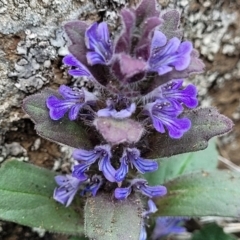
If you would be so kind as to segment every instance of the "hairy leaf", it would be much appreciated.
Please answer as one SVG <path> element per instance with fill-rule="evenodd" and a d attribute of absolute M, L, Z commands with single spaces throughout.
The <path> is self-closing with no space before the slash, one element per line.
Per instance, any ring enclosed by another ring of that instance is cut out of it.
<path fill-rule="evenodd" d="M 142 0 L 139 4 L 135 11 L 136 13 L 136 21 L 137 21 L 136 25 L 138 26 L 146 20 L 147 18 L 152 17 L 157 17 L 159 16 L 159 12 L 156 8 L 156 0 Z"/>
<path fill-rule="evenodd" d="M 150 185 L 160 185 L 175 178 L 184 174 L 203 170 L 207 171 L 216 170 L 218 161 L 218 153 L 216 149 L 215 138 L 209 142 L 209 146 L 204 150 L 196 152 L 192 152 L 173 156 L 168 158 L 163 158 L 158 160 L 159 166 L 158 170 L 152 173 L 147 173 L 142 176 L 147 179 Z"/>
<path fill-rule="evenodd" d="M 85 45 L 85 32 L 87 28 L 87 24 L 85 22 L 81 21 L 72 21 L 70 22 L 69 22 L 64 25 L 64 29 L 70 39 L 73 45 L 74 44 L 78 44 L 86 46 Z"/>
<path fill-rule="evenodd" d="M 168 194 L 161 198 L 155 199 L 158 209 L 157 215 L 166 216 L 189 216 L 193 217 L 202 216 L 212 216 L 235 217 L 239 217 L 240 211 L 239 204 L 240 194 L 240 190 L 239 186 L 240 182 L 240 174 L 235 172 L 219 171 L 208 172 L 204 171 L 183 175 L 175 179 L 164 184 L 168 190 Z"/>
<path fill-rule="evenodd" d="M 40 168 L 30 164 L 16 161 L 9 161 L 0 168 L 0 196 L 1 194 L 0 203 L 0 219 L 13 222 L 31 227 L 36 227 L 48 230 L 49 231 L 75 235 L 79 234 L 83 234 L 83 220 L 81 206 L 80 202 L 77 206 L 72 205 L 67 208 L 53 200 L 52 196 L 54 189 L 56 186 L 54 179 L 55 174 L 48 170 Z"/>
<path fill-rule="evenodd" d="M 93 198 L 89 198 L 86 203 L 85 210 L 85 233 L 89 238 L 99 240 L 105 240 L 112 239 L 110 240 L 129 239 L 138 239 L 141 231 L 142 225 L 142 219 L 141 215 L 142 211 L 142 205 L 140 200 L 136 195 L 132 195 L 127 199 L 123 201 L 115 200 L 112 199 L 111 195 L 104 194 L 102 193 Z"/>
<path fill-rule="evenodd" d="M 195 110 L 186 111 L 182 115 L 182 117 L 186 117 L 190 119 L 192 123 L 192 126 L 190 130 L 184 134 L 182 138 L 178 139 L 173 139 L 169 137 L 167 133 L 166 134 L 162 134 L 155 132 L 146 137 L 147 142 L 150 150 L 146 154 L 146 158 L 156 158 L 167 157 L 178 154 L 183 153 L 196 151 L 204 149 L 208 146 L 208 140 L 215 136 L 223 134 L 230 131 L 232 129 L 233 125 L 232 121 L 224 115 L 219 114 L 216 108 L 211 107 L 209 108 L 199 108 Z"/>
<path fill-rule="evenodd" d="M 176 37 L 180 39 L 181 39 L 183 34 L 183 31 L 179 29 L 180 21 L 180 12 L 177 10 L 169 10 L 161 16 L 163 18 L 164 22 L 160 29 L 167 37 L 169 39 L 174 38 L 172 37 Z"/>
<path fill-rule="evenodd" d="M 214 223 L 204 226 L 200 231 L 198 231 L 195 233 L 194 234 L 192 240 L 204 240 L 202 239 L 211 240 L 237 240 L 237 238 L 231 235 L 224 233 L 223 229 Z"/>
<path fill-rule="evenodd" d="M 42 137 L 54 142 L 64 144 L 76 148 L 91 148 L 91 144 L 89 140 L 88 141 L 88 136 L 83 126 L 80 122 L 71 121 L 66 117 L 58 121 L 52 120 L 50 119 L 48 110 L 45 103 L 47 98 L 52 95 L 58 96 L 58 93 L 56 91 L 49 89 L 45 89 L 40 93 L 32 95 L 24 99 L 23 108 L 28 115 L 29 115 L 36 125 L 35 124 L 35 128 L 38 134 Z"/>
<path fill-rule="evenodd" d="M 135 25 L 135 16 L 133 12 L 128 9 L 122 9 L 120 13 L 123 26 L 123 29 L 119 37 L 116 42 L 115 51 L 115 53 L 128 52 L 130 51 L 131 45 L 131 40 L 133 29 Z"/>

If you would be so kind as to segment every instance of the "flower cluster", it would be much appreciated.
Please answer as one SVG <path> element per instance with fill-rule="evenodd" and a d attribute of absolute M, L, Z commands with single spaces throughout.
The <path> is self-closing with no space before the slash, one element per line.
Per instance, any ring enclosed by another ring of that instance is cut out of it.
<path fill-rule="evenodd" d="M 87 77 L 98 91 L 97 96 L 87 88 L 72 88 L 62 85 L 59 89 L 59 95 L 50 97 L 45 101 L 49 111 L 49 115 L 52 120 L 60 120 L 68 113 L 69 121 L 83 122 L 96 129 L 95 133 L 98 144 L 89 149 L 76 149 L 73 153 L 73 158 L 78 162 L 73 168 L 72 175 L 56 177 L 56 181 L 59 186 L 54 193 L 54 199 L 68 207 L 79 188 L 82 195 L 89 192 L 94 196 L 107 181 L 116 187 L 114 193 L 116 199 L 125 199 L 133 191 L 138 191 L 150 198 L 163 196 L 168 192 L 164 186 L 149 186 L 146 180 L 134 176 L 156 171 L 159 166 L 154 159 L 145 158 L 141 148 L 143 136 L 156 131 L 160 134 L 168 134 L 169 138 L 180 139 L 191 127 L 191 120 L 181 115 L 185 110 L 195 108 L 198 104 L 196 87 L 191 84 L 185 86 L 183 79 L 194 73 L 202 71 L 203 65 L 198 58 L 197 52 L 193 48 L 192 43 L 188 41 L 183 41 L 180 30 L 172 31 L 178 28 L 180 16 L 178 11 L 173 10 L 160 14 L 155 8 L 148 12 L 144 6 L 148 4 L 155 6 L 155 0 L 148 1 L 144 0 L 135 8 L 121 9 L 121 15 L 123 28 L 121 33 L 112 40 L 106 22 L 94 23 L 88 26 L 86 22 L 76 21 L 70 22 L 65 25 L 65 30 L 71 42 L 69 49 L 70 54 L 63 58 L 64 64 L 70 67 L 69 74 L 74 77 Z M 175 21 L 167 22 L 170 14 Z M 86 113 L 91 115 L 86 122 Z"/>

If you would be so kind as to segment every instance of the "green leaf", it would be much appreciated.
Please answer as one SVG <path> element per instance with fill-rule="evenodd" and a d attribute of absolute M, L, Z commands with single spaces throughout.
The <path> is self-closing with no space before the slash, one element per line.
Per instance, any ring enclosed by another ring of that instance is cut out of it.
<path fill-rule="evenodd" d="M 150 185 L 155 185 L 162 184 L 184 174 L 190 173 L 196 171 L 204 170 L 209 171 L 217 169 L 218 157 L 218 153 L 216 149 L 215 139 L 209 141 L 209 146 L 204 150 L 196 152 L 192 152 L 173 156 L 168 158 L 163 158 L 158 160 L 159 166 L 158 170 L 152 173 L 145 174 L 143 175 L 148 181 Z"/>
<path fill-rule="evenodd" d="M 204 171 L 183 175 L 175 179 L 164 184 L 167 187 L 168 191 L 167 195 L 161 198 L 155 199 L 159 210 L 157 215 L 166 216 L 216 216 L 235 217 L 239 217 L 240 211 L 239 205 L 240 193 L 240 174 L 236 173 L 217 170 L 219 171 L 208 172 Z"/>
<path fill-rule="evenodd" d="M 83 234 L 83 226 L 82 207 L 79 203 L 77 206 L 73 204 L 67 208 L 57 202 L 52 198 L 53 192 L 56 186 L 54 179 L 55 174 L 48 170 L 40 168 L 30 164 L 16 161 L 9 161 L 0 168 L 0 219 L 13 222 L 31 227 L 36 227 L 45 229 L 52 232 L 56 232 L 75 235 L 79 234 Z"/>
<path fill-rule="evenodd" d="M 91 143 L 90 143 L 88 135 L 85 130 L 83 125 L 79 122 L 71 121 L 66 117 L 58 121 L 51 120 L 49 116 L 49 112 L 46 106 L 46 99 L 52 95 L 59 96 L 57 92 L 53 90 L 49 89 L 44 89 L 41 93 L 35 94 L 28 97 L 24 99 L 23 104 L 23 108 L 28 115 L 29 115 L 36 125 L 35 126 L 37 132 L 40 136 L 49 140 L 57 143 L 61 143 L 75 148 L 83 148 L 87 149 L 91 148 Z"/>
<path fill-rule="evenodd" d="M 223 229 L 214 223 L 204 226 L 200 231 L 198 231 L 193 235 L 192 240 L 237 240 L 237 238 L 231 235 L 224 233 Z"/>
<path fill-rule="evenodd" d="M 170 138 L 168 134 L 161 134 L 157 132 L 150 134 L 145 139 L 149 147 L 150 151 L 145 154 L 145 157 L 154 159 L 163 157 L 167 157 L 181 153 L 192 152 L 204 149 L 208 146 L 208 140 L 215 136 L 223 134 L 232 130 L 233 124 L 231 120 L 225 116 L 218 113 L 217 109 L 212 107 L 210 108 L 200 108 L 193 110 L 187 111 L 182 114 L 182 117 L 186 117 L 190 119 L 192 123 L 191 129 L 187 132 L 179 139 L 174 139 Z"/>
<path fill-rule="evenodd" d="M 86 203 L 85 210 L 85 233 L 90 239 L 103 240 L 110 240 L 129 239 L 138 240 L 141 231 L 142 225 L 142 204 L 139 198 L 133 194 L 124 201 L 114 200 L 111 195 L 103 194 L 99 194 L 93 198 L 89 198 Z"/>

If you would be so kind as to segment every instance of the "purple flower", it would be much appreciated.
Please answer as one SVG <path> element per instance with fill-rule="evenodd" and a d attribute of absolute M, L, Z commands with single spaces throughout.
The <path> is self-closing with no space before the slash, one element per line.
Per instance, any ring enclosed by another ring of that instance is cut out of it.
<path fill-rule="evenodd" d="M 182 218 L 166 217 L 158 217 L 156 220 L 156 224 L 154 228 L 153 233 L 151 237 L 151 239 L 155 240 L 159 239 L 164 236 L 166 236 L 170 234 L 177 234 L 181 233 L 186 232 L 186 229 L 183 227 L 181 225 L 186 218 Z"/>
<path fill-rule="evenodd" d="M 157 97 L 155 98 L 163 99 L 167 100 L 174 104 L 180 105 L 183 104 L 187 107 L 189 108 L 193 108 L 197 107 L 198 103 L 197 96 L 197 91 L 196 87 L 192 84 L 189 84 L 186 88 L 182 89 L 183 80 L 181 79 L 177 79 L 169 82 L 159 87 L 155 95 Z"/>
<path fill-rule="evenodd" d="M 56 183 L 60 186 L 56 188 L 55 188 L 53 196 L 54 199 L 67 207 L 68 206 L 70 205 L 81 184 L 83 182 L 87 180 L 87 176 L 83 175 L 82 176 L 81 178 L 76 178 L 70 175 L 65 175 L 67 176 L 56 176 L 55 179 Z"/>
<path fill-rule="evenodd" d="M 58 120 L 62 118 L 69 111 L 68 115 L 70 120 L 76 120 L 78 116 L 79 112 L 84 105 L 91 102 L 97 100 L 96 96 L 89 92 L 84 89 L 73 88 L 73 89 L 67 86 L 63 85 L 61 85 L 59 89 L 59 93 L 61 94 L 62 98 L 63 99 L 59 99 L 59 98 L 55 96 L 51 96 L 46 100 L 46 104 L 50 111 L 49 114 L 51 119 L 54 120 Z"/>
<path fill-rule="evenodd" d="M 166 36 L 160 31 L 155 31 L 152 39 L 150 57 L 148 61 L 149 68 L 148 69 L 149 72 L 158 72 L 159 76 L 169 72 L 173 70 L 173 66 L 178 72 L 184 70 L 189 66 L 191 58 L 190 54 L 193 50 L 192 43 L 188 41 L 182 42 L 176 37 L 174 37 L 168 41 Z"/>
<path fill-rule="evenodd" d="M 101 146 L 96 146 L 94 149 L 89 151 L 81 149 L 78 149 L 73 152 L 73 158 L 81 162 L 81 163 L 75 166 L 74 167 L 73 176 L 77 178 L 83 174 L 98 158 L 99 160 L 99 170 L 102 171 L 106 179 L 111 182 L 115 182 L 115 175 L 116 171 L 112 166 L 110 161 L 111 155 L 111 147 L 108 145 L 99 145 Z"/>
<path fill-rule="evenodd" d="M 147 235 L 146 228 L 145 226 L 142 226 L 139 238 L 139 240 L 146 240 L 147 239 Z"/>
<path fill-rule="evenodd" d="M 95 23 L 93 24 L 86 30 L 85 35 L 85 39 L 86 45 L 89 50 L 87 54 L 87 58 L 88 62 L 90 65 L 101 64 L 107 64 L 112 57 L 112 43 L 109 36 L 109 33 L 107 25 L 104 21 L 100 23 Z"/>
<path fill-rule="evenodd" d="M 150 198 L 157 197 L 161 197 L 165 195 L 166 195 L 167 191 L 166 187 L 160 185 L 154 186 L 149 186 L 146 180 L 144 179 L 134 179 L 133 181 L 132 179 L 131 185 L 137 190 L 141 191 L 141 193 L 149 197 Z"/>
<path fill-rule="evenodd" d="M 158 209 L 155 204 L 150 198 L 148 201 L 148 210 L 147 210 L 144 212 L 142 214 L 143 217 L 147 217 L 147 216 L 156 212 L 157 212 Z"/>
<path fill-rule="evenodd" d="M 183 109 L 180 105 L 172 104 L 171 102 L 158 99 L 153 102 L 154 103 L 149 103 L 145 106 L 144 110 L 146 110 L 147 116 L 148 114 L 151 118 L 153 123 L 154 128 L 159 132 L 161 133 L 165 133 L 166 129 L 167 129 L 171 138 L 181 138 L 183 134 L 191 128 L 191 121 L 187 118 L 177 118 L 180 113 L 181 113 Z"/>
<path fill-rule="evenodd" d="M 91 77 L 91 74 L 85 66 L 80 62 L 72 55 L 68 55 L 63 58 L 63 63 L 66 65 L 75 67 L 75 69 L 72 69 L 67 72 L 72 76 L 77 77 L 85 76 L 90 77 Z"/>
<path fill-rule="evenodd" d="M 134 103 L 130 103 L 132 104 L 127 103 L 123 104 L 127 107 L 123 109 L 119 111 L 118 111 L 115 109 L 116 105 L 112 99 L 108 99 L 106 102 L 107 108 L 101 109 L 97 112 L 98 117 L 110 117 L 118 119 L 122 119 L 130 117 L 135 111 L 136 109 L 136 104 Z M 122 102 L 121 100 L 118 102 Z"/>
<path fill-rule="evenodd" d="M 144 179 L 133 179 L 128 187 L 121 188 L 119 187 L 115 189 L 115 193 L 114 194 L 116 199 L 126 199 L 129 195 L 131 193 L 132 189 L 139 191 L 150 198 L 156 197 L 160 197 L 164 196 L 167 192 L 167 191 L 166 187 L 162 186 L 149 186 L 146 180 Z"/>
<path fill-rule="evenodd" d="M 132 190 L 131 186 L 123 188 L 121 188 L 119 187 L 115 189 L 114 194 L 115 198 L 121 200 L 123 200 L 127 198 L 130 194 Z"/>
<path fill-rule="evenodd" d="M 93 195 L 91 196 L 96 196 L 97 192 L 103 183 L 103 180 L 101 176 L 95 175 L 94 175 L 91 180 L 91 181 L 82 192 L 81 195 L 85 195 L 85 193 L 89 192 Z"/>
<path fill-rule="evenodd" d="M 140 152 L 138 149 L 134 148 L 126 148 L 120 160 L 121 164 L 120 168 L 117 171 L 115 177 L 116 181 L 119 182 L 123 181 L 128 171 L 129 165 L 129 163 L 132 167 L 134 166 L 139 172 L 143 174 L 147 172 L 152 172 L 157 170 L 158 169 L 158 165 L 156 161 L 151 160 L 147 159 L 144 159 L 140 157 Z"/>

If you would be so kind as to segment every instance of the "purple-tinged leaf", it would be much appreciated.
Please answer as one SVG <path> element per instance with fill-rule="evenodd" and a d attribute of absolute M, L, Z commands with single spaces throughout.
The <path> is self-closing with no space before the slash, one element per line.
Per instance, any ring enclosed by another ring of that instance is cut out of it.
<path fill-rule="evenodd" d="M 117 119 L 103 117 L 99 117 L 95 119 L 93 123 L 96 128 L 107 142 L 113 145 L 118 145 L 118 144 L 126 142 L 131 143 L 135 143 L 139 141 L 141 137 L 144 132 L 144 128 L 143 127 L 140 123 L 135 121 L 131 119 L 115 120 Z"/>
<path fill-rule="evenodd" d="M 64 29 L 72 43 L 73 44 L 81 44 L 85 45 L 85 39 L 84 41 L 85 36 L 85 32 L 88 26 L 85 22 L 81 21 L 72 21 L 70 22 L 69 22 L 64 25 Z"/>
<path fill-rule="evenodd" d="M 160 28 L 161 31 L 166 35 L 168 39 L 175 37 L 179 38 L 180 40 L 182 39 L 183 31 L 179 29 L 180 19 L 180 12 L 177 10 L 172 10 L 168 11 L 161 16 L 164 21 L 163 25 Z"/>
<path fill-rule="evenodd" d="M 130 82 L 137 81 L 141 80 L 144 76 L 147 65 L 145 61 L 130 57 L 130 56 L 124 53 L 122 53 L 118 55 L 113 65 L 113 71 L 118 78 L 121 83 L 125 83 Z M 130 79 L 134 76 L 137 76 L 136 75 L 140 78 L 136 78 Z"/>
<path fill-rule="evenodd" d="M 135 51 L 136 53 L 136 57 L 139 58 L 144 59 L 146 62 L 148 59 L 150 54 L 150 50 L 151 34 L 154 29 L 163 22 L 161 20 L 159 17 L 150 17 L 152 18 L 148 18 L 144 23 L 144 25 L 142 28 L 143 30 Z"/>
<path fill-rule="evenodd" d="M 208 140 L 215 136 L 217 136 L 228 132 L 232 130 L 233 124 L 231 120 L 225 116 L 218 113 L 216 108 L 210 107 L 212 108 L 200 108 L 184 112 L 180 117 L 185 117 L 191 120 L 192 126 L 190 130 L 184 134 L 181 139 L 172 139 L 166 134 L 162 134 L 155 132 L 147 136 L 145 140 L 146 140 L 149 147 L 144 157 L 154 159 L 163 157 L 167 157 L 178 154 L 188 152 L 192 152 L 204 149 L 208 146 Z"/>
<path fill-rule="evenodd" d="M 49 111 L 46 105 L 46 99 L 50 96 L 54 95 L 58 97 L 60 96 L 56 91 L 49 89 L 45 89 L 40 93 L 32 95 L 24 99 L 23 104 L 23 108 L 25 112 L 29 115 L 35 124 L 35 128 L 38 134 L 42 137 L 54 142 L 64 144 L 76 148 L 84 148 L 86 149 L 91 148 L 91 144 L 89 140 L 89 136 L 86 132 L 81 122 L 77 122 L 71 121 L 66 117 L 58 121 L 51 120 L 49 116 Z"/>
<path fill-rule="evenodd" d="M 77 44 L 73 44 L 68 47 L 69 52 L 82 64 L 86 67 L 87 67 L 87 69 L 89 68 L 86 56 L 87 52 L 87 48 L 85 47 L 85 43 L 80 44 L 76 43 Z"/>
<path fill-rule="evenodd" d="M 128 9 L 122 9 L 120 14 L 122 19 L 123 27 L 122 33 L 121 33 L 119 38 L 117 40 L 115 48 L 115 53 L 128 52 L 130 51 L 131 45 L 131 38 L 133 29 L 135 25 L 135 16 L 133 12 Z"/>
<path fill-rule="evenodd" d="M 137 24 L 135 25 L 139 26 L 142 23 L 147 19 L 153 17 L 159 17 L 159 11 L 157 11 L 156 6 L 156 1 L 154 0 L 142 0 L 136 9 L 135 8 Z"/>

